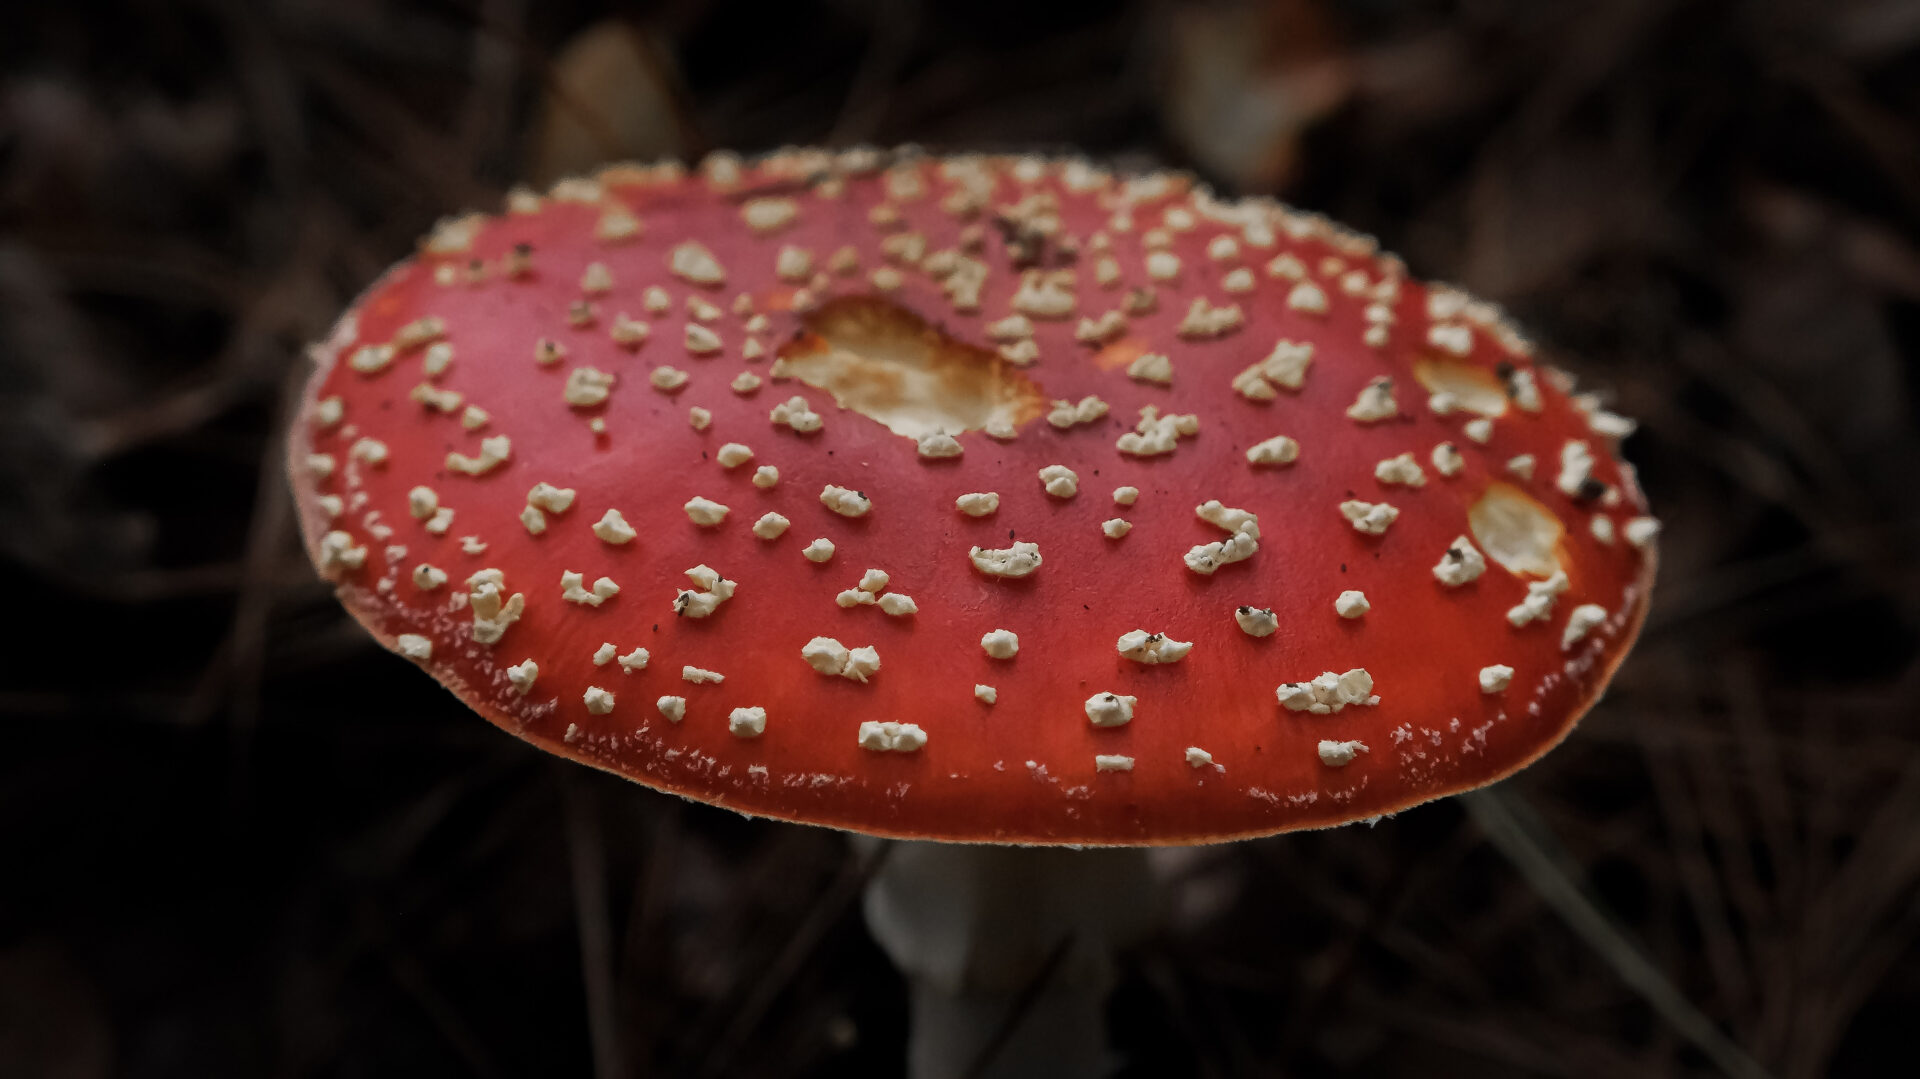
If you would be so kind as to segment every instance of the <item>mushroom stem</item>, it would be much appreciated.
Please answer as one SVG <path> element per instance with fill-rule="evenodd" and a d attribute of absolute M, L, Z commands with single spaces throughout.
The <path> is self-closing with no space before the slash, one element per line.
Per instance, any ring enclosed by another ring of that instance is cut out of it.
<path fill-rule="evenodd" d="M 869 928 L 912 985 L 912 1020 L 908 1074 L 914 1079 L 1026 1079 L 1093 1079 L 1111 1074 L 1115 1064 L 1107 1044 L 1104 1005 L 1115 980 L 1114 952 L 1136 940 L 1156 921 L 1156 905 L 1145 848 L 1037 848 L 907 841 L 898 843 L 869 885 L 863 906 Z"/>

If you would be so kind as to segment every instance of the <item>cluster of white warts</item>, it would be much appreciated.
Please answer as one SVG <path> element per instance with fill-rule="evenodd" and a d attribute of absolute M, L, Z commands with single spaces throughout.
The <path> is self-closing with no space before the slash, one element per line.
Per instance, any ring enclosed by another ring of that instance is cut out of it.
<path fill-rule="evenodd" d="M 1196 507 L 1197 516 L 1227 531 L 1227 539 L 1193 548 L 1183 560 L 1192 572 L 1207 574 L 1258 551 L 1259 529 L 1255 515 L 1213 502 Z M 431 379 L 445 371 L 452 358 L 443 323 L 430 317 L 409 325 L 389 345 L 361 348 L 348 366 L 366 376 L 382 371 L 399 354 L 426 345 L 425 369 Z M 1283 340 L 1269 357 L 1234 378 L 1235 390 L 1256 401 L 1301 386 L 1313 348 Z M 1372 687 L 1364 669 L 1279 687 L 1277 697 L 1290 710 L 1330 711 L 1379 699 L 1346 688 L 1356 675 Z M 475 611 L 475 639 L 497 639 L 524 606 L 520 593 L 504 600 L 499 571 L 481 571 L 466 601 Z M 1149 405 L 1118 448 L 1139 455 L 1168 453 L 1198 430 L 1197 416 L 1165 416 Z M 814 638 L 802 656 L 819 671 L 861 680 L 880 668 L 872 648 L 846 649 L 830 638 Z M 989 576 L 1024 577 L 1042 565 L 1037 544 L 1017 543 L 1006 549 L 972 548 L 968 557 Z M 703 565 L 687 572 L 702 589 L 679 593 L 675 612 L 704 618 L 732 595 L 734 584 Z M 1136 629 L 1118 638 L 1118 654 L 1142 664 L 1179 662 L 1193 645 Z M 725 272 L 707 249 L 691 241 L 672 250 L 669 267 L 675 275 L 702 287 L 724 283 Z M 874 604 L 899 617 L 918 611 L 912 598 L 883 591 L 887 575 L 871 569 L 859 586 L 836 597 L 842 606 Z M 1443 555 L 1433 574 L 1451 588 L 1471 581 L 1485 569 L 1484 558 L 1463 535 Z M 1238 329 L 1239 309 L 1196 301 L 1181 327 L 1182 337 L 1207 338 Z M 575 492 L 541 483 L 530 492 L 520 520 L 532 535 L 547 529 L 547 515 L 567 512 Z M 570 371 L 562 396 L 574 408 L 604 404 L 616 379 L 589 366 Z M 925 744 L 926 734 L 915 725 L 866 723 L 860 729 L 860 745 L 877 750 L 912 751 Z M 1347 415 L 1358 423 L 1374 423 L 1398 414 L 1390 380 L 1380 378 L 1364 387 Z M 508 460 L 512 447 L 505 434 L 482 439 L 479 455 L 449 454 L 448 470 L 479 477 Z M 1350 499 L 1339 510 L 1358 532 L 1383 534 L 1400 512 L 1393 505 Z M 616 582 L 569 571 L 562 576 L 563 599 L 596 607 L 619 593 Z M 1046 278 L 1025 283 L 1009 320 L 1015 339 L 1026 315 L 1058 318 Z M 1584 442 L 1569 441 L 1557 486 L 1571 497 L 1584 491 L 1594 461 Z M 798 212 L 790 199 L 756 199 L 741 214 L 755 231 L 777 231 Z M 1531 585 L 1528 598 L 1508 615 L 1516 627 L 1546 617 L 1565 576 Z M 774 407 L 771 421 L 801 434 L 817 432 L 824 421 L 801 396 Z M 1301 451 L 1295 440 L 1280 434 L 1251 446 L 1245 457 L 1255 467 L 1291 464 Z M 1134 698 L 1101 693 L 1087 703 L 1088 718 L 1098 727 L 1131 721 Z M 1410 452 L 1380 462 L 1374 473 L 1382 485 L 1422 486 L 1426 477 Z M 865 516 L 873 503 L 859 491 L 829 485 L 820 493 L 823 506 L 846 517 Z M 1055 402 L 1052 424 L 1063 429 L 1104 416 L 1106 404 L 1093 396 L 1078 403 Z M 365 551 L 337 530 L 324 537 L 321 550 L 330 566 L 359 568 Z M 1603 607 L 1583 603 L 1570 616 L 1562 640 L 1567 650 L 1608 617 Z M 444 532 L 448 511 L 424 485 L 410 492 L 409 513 Z M 1083 319 L 1078 337 L 1096 345 L 1125 333 L 1125 315 L 1113 310 L 1099 320 Z M 1065 465 L 1051 465 L 1038 476 L 1048 495 L 1066 500 L 1078 494 L 1078 476 Z M 693 525 L 711 528 L 724 524 L 729 507 L 697 495 L 684 508 Z M 591 529 L 605 543 L 621 546 L 638 533 L 611 507 Z M 1268 636 L 1278 628 L 1272 611 L 1243 606 L 1234 611 L 1235 622 L 1250 636 Z M 1435 323 L 1433 347 L 1463 355 L 1472 348 L 1467 325 Z M 1172 367 L 1165 357 L 1147 353 L 1126 372 L 1140 381 L 1171 383 Z M 448 413 L 462 407 L 459 395 L 422 382 L 412 397 L 427 407 Z M 698 322 L 689 322 L 685 346 L 695 356 L 719 351 L 719 336 Z M 1358 742 L 1321 741 L 1318 754 L 1329 765 L 1344 765 L 1367 748 Z M 955 505 L 969 516 L 987 516 L 998 509 L 998 493 L 976 492 L 960 496 Z M 1293 309 L 1324 314 L 1325 293 L 1303 280 L 1289 297 Z M 928 458 L 958 456 L 963 446 L 948 434 L 920 438 L 917 452 Z M 736 709 L 729 723 L 735 734 L 754 737 L 765 729 L 764 709 Z M 614 287 L 610 270 L 596 261 L 581 278 L 582 293 L 603 296 Z M 610 642 L 594 653 L 596 666 L 619 659 L 623 670 L 645 669 L 645 648 L 621 656 Z M 1149 277 L 1162 282 L 1179 276 L 1178 259 L 1162 249 L 1148 256 Z M 981 641 L 989 656 L 1008 659 L 1019 646 L 1011 632 L 996 629 Z M 613 321 L 615 342 L 636 347 L 647 327 L 623 313 Z M 1340 618 L 1359 618 L 1371 608 L 1363 592 L 1349 590 L 1334 601 Z M 371 439 L 359 440 L 350 455 L 373 468 L 386 464 L 386 447 Z M 770 511 L 752 526 L 756 535 L 771 542 L 786 531 L 788 519 Z M 1496 664 L 1478 672 L 1483 692 L 1504 691 L 1512 669 Z M 396 640 L 402 653 L 423 661 L 431 656 L 431 640 L 411 633 Z M 1443 477 L 1459 471 L 1458 451 L 1445 442 L 1431 454 Z M 531 659 L 508 669 L 509 682 L 523 694 L 539 670 Z M 729 442 L 718 457 L 729 470 L 753 459 L 749 447 Z M 1642 517 L 1627 524 L 1628 540 L 1644 547 L 1658 526 Z M 612 711 L 613 694 L 590 686 L 584 701 L 594 715 Z M 677 392 L 687 377 L 664 367 L 651 378 L 657 390 Z M 444 584 L 445 573 L 423 562 L 412 575 L 422 589 Z M 1523 372 L 1517 401 L 1531 412 L 1540 408 L 1530 372 Z M 314 416 L 325 427 L 339 422 L 342 405 L 334 398 L 321 403 Z M 780 252 L 780 275 L 790 279 L 805 256 L 789 246 Z M 1283 255 L 1269 266 L 1270 275 L 1301 280 L 1296 261 Z M 688 307 L 703 322 L 719 317 L 720 309 L 694 295 Z M 814 562 L 832 558 L 833 544 L 822 537 L 802 552 Z M 636 233 L 639 223 L 603 220 L 603 237 Z M 535 350 L 538 362 L 557 363 L 565 349 L 546 340 Z M 684 714 L 684 698 L 662 697 L 657 705 L 672 720 Z M 1101 524 L 1110 540 L 1125 536 L 1132 524 L 1118 517 Z M 691 682 L 719 682 L 722 675 L 687 666 L 682 675 Z M 1232 238 L 1222 236 L 1208 250 L 1216 258 L 1238 254 Z M 761 465 L 753 481 L 764 489 L 778 482 L 777 468 Z M 755 376 L 743 371 L 733 389 L 744 394 L 759 386 Z M 1099 770 L 1131 768 L 1131 759 L 1100 757 Z M 1596 515 L 1594 534 L 1610 543 L 1611 519 Z M 1509 472 L 1529 478 L 1532 458 L 1510 461 Z M 661 311 L 665 291 L 648 289 L 648 310 Z M 1486 424 L 1474 420 L 1467 437 L 1484 443 Z M 691 423 L 704 429 L 712 414 L 696 407 Z M 1115 503 L 1130 505 L 1138 491 L 1120 488 Z M 980 684 L 975 696 L 991 704 L 998 693 Z"/>

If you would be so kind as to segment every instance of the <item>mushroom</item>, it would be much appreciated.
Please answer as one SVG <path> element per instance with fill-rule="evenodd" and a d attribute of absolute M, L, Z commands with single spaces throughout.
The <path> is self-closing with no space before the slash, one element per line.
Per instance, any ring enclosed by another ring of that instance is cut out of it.
<path fill-rule="evenodd" d="M 915 987 L 914 1075 L 958 1074 L 983 1051 L 1011 999 L 1048 974 L 1002 1057 L 1068 1077 L 1102 1072 L 1100 1004 L 1112 950 L 1150 917 L 1144 847 L 1212 842 L 1366 820 L 1489 783 L 1525 766 L 1565 737 L 1627 652 L 1647 609 L 1658 529 L 1617 446 L 1628 425 L 1586 404 L 1494 307 L 1419 281 L 1365 237 L 1266 200 L 1223 201 L 1180 173 L 1119 177 L 1081 160 L 790 150 L 705 171 L 622 165 L 513 199 L 505 214 L 451 218 L 362 297 L 318 346 L 289 460 L 309 554 L 357 620 L 503 730 L 560 756 L 737 812 L 910 841 L 877 874 L 865 910 Z"/>

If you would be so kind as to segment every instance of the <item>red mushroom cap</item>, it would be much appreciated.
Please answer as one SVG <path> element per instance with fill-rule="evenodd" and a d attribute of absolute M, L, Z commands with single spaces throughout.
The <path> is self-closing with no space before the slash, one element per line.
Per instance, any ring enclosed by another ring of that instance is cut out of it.
<path fill-rule="evenodd" d="M 1478 786 L 1518 770 L 1566 736 L 1630 647 L 1649 600 L 1656 526 L 1616 445 L 1630 425 L 1576 394 L 1490 305 L 1412 279 L 1369 239 L 1265 200 L 1221 201 L 1179 174 L 1119 178 L 1081 161 L 786 151 L 752 164 L 717 154 L 699 171 L 625 166 L 510 199 L 506 214 L 450 219 L 361 299 L 320 347 L 290 456 L 308 548 L 356 618 L 502 728 L 542 748 L 684 796 L 754 814 L 908 838 L 1083 844 L 1200 842 L 1351 822 Z"/>

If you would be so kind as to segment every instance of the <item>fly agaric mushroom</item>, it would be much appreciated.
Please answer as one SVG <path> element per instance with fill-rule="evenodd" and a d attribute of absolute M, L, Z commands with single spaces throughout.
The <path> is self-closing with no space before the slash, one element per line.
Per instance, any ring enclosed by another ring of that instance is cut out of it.
<path fill-rule="evenodd" d="M 1200 844 L 1371 818 L 1498 780 L 1551 749 L 1602 691 L 1646 613 L 1657 527 L 1616 444 L 1630 427 L 1545 365 L 1495 307 L 1417 280 L 1368 238 L 1267 200 L 1223 201 L 1178 173 L 1121 178 L 1078 160 L 788 150 L 752 163 L 717 154 L 701 169 L 623 166 L 510 198 L 504 214 L 449 218 L 354 305 L 322 345 L 291 442 L 292 475 L 309 552 L 353 616 L 499 727 L 549 751 L 684 796 L 752 814 L 896 838 L 1032 845 Z M 890 947 L 930 913 L 903 899 L 967 858 L 927 847 L 928 878 L 882 877 L 868 913 Z M 960 998 L 981 987 L 972 968 L 945 973 Z M 921 1075 L 957 1052 L 915 1050 Z"/>

